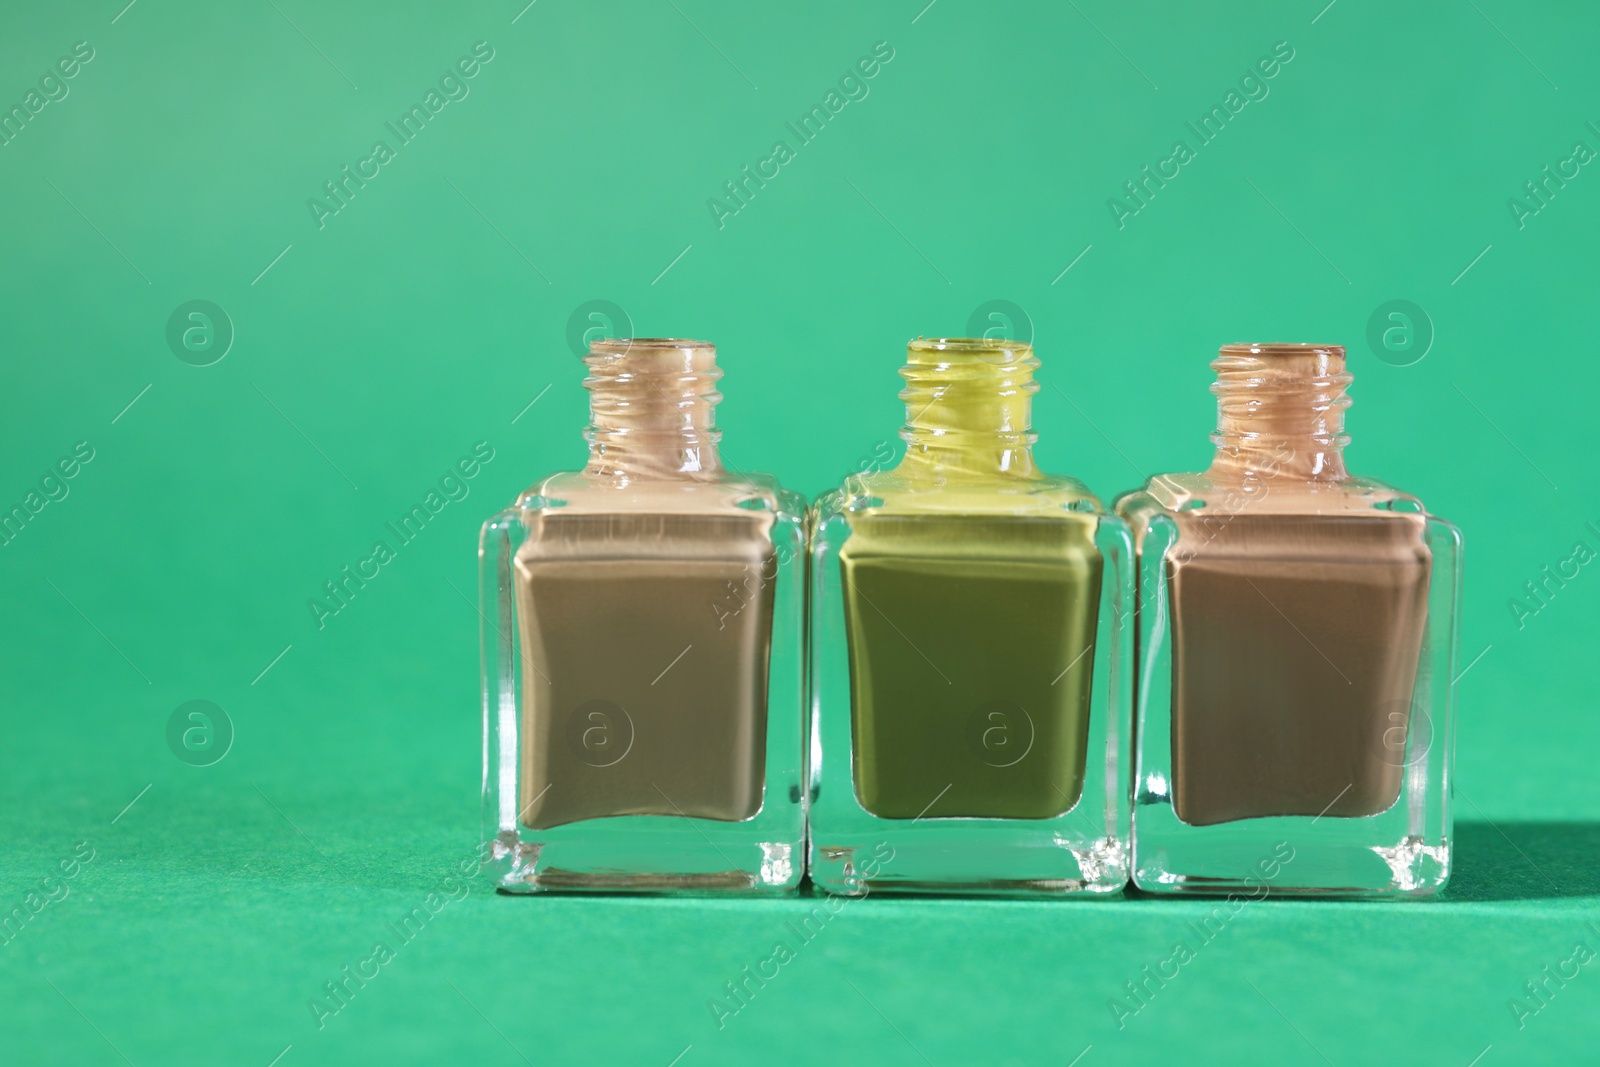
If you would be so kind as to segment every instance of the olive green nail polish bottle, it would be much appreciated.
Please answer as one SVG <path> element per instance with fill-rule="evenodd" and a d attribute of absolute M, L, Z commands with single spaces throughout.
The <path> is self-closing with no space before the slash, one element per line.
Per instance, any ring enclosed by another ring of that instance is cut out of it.
<path fill-rule="evenodd" d="M 1130 714 L 1131 544 L 1127 530 L 1076 480 L 1045 475 L 1033 462 L 1030 411 L 1037 361 L 1029 345 L 981 339 L 918 339 L 908 346 L 904 459 L 892 470 L 859 473 L 819 501 L 812 513 L 811 663 L 813 738 L 810 868 L 814 882 L 831 892 L 856 895 L 881 890 L 991 894 L 1115 892 L 1126 882 L 1128 833 L 1126 747 Z"/>

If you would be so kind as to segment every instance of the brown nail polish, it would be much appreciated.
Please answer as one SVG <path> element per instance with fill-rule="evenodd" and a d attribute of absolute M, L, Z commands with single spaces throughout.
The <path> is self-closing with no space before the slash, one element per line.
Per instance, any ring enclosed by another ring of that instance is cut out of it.
<path fill-rule="evenodd" d="M 1275 876 L 1278 892 L 1371 894 L 1432 892 L 1449 876 L 1447 775 L 1460 533 L 1407 494 L 1347 473 L 1343 456 L 1350 376 L 1338 345 L 1225 345 L 1214 363 L 1219 413 L 1215 459 L 1205 473 L 1159 475 L 1116 505 L 1133 526 L 1140 546 L 1139 710 L 1135 821 L 1135 880 L 1152 891 L 1230 891 L 1249 884 L 1254 861 L 1287 841 L 1301 858 Z"/>

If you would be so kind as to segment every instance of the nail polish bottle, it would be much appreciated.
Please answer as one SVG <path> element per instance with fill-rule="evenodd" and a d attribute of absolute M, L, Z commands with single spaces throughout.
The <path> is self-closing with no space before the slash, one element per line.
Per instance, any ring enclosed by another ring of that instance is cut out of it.
<path fill-rule="evenodd" d="M 1449 785 L 1461 535 L 1453 525 L 1427 513 L 1417 497 L 1347 473 L 1343 459 L 1347 374 L 1343 347 L 1299 344 L 1224 345 L 1214 363 L 1219 414 L 1214 461 L 1205 473 L 1158 475 L 1114 505 L 1132 526 L 1139 553 L 1138 694 L 1134 813 L 1134 881 L 1147 892 L 1365 896 L 1428 895 L 1442 888 L 1450 871 Z"/>
<path fill-rule="evenodd" d="M 1012 895 L 1116 892 L 1127 879 L 1127 745 L 1131 716 L 1132 561 L 1130 532 L 1076 480 L 1045 475 L 1034 463 L 1030 408 L 1037 362 L 1029 345 L 981 338 L 911 341 L 905 367 L 905 455 L 894 469 L 858 472 L 817 502 L 811 515 L 811 690 L 812 712 L 810 871 L 814 883 L 833 894 L 858 895 L 879 891 Z"/>
<path fill-rule="evenodd" d="M 678 339 L 597 340 L 585 358 L 591 410 L 586 467 L 543 479 L 483 526 L 480 545 L 484 714 L 484 834 L 495 884 L 506 891 L 773 891 L 794 888 L 803 874 L 803 737 L 804 501 L 767 476 L 740 473 L 721 462 L 713 415 L 720 372 L 712 344 Z"/>

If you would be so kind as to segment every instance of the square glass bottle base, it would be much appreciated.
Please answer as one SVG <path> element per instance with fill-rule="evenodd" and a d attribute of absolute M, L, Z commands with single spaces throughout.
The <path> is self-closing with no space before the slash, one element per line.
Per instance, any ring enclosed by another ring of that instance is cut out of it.
<path fill-rule="evenodd" d="M 487 870 L 496 888 L 509 893 L 576 892 L 771 893 L 796 889 L 804 871 L 803 847 L 790 840 L 770 840 L 772 827 L 740 823 L 661 816 L 638 816 L 586 821 L 555 829 L 502 834 L 493 841 Z"/>
<path fill-rule="evenodd" d="M 1162 894 L 1337 897 L 1348 898 L 1429 897 L 1442 890 L 1450 875 L 1450 841 L 1438 833 L 1427 835 L 1410 832 L 1401 803 L 1386 813 L 1362 818 L 1300 816 L 1250 819 L 1201 827 L 1184 826 L 1165 805 L 1138 808 L 1135 813 L 1133 882 L 1142 891 Z"/>
<path fill-rule="evenodd" d="M 1079 893 L 1106 894 L 1119 892 L 1128 880 L 1128 851 L 1116 839 L 1061 835 L 1041 835 L 1036 828 L 1019 828 L 1016 820 L 953 819 L 908 821 L 878 820 L 878 825 L 849 833 L 814 837 L 810 847 L 811 879 L 820 888 L 835 895 L 858 896 L 881 893 L 1026 897 Z"/>

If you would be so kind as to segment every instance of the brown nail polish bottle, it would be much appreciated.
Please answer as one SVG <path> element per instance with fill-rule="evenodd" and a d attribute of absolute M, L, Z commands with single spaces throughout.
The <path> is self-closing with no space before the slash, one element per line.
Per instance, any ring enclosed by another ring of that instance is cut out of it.
<path fill-rule="evenodd" d="M 1224 346 L 1214 363 L 1219 411 L 1215 459 L 1205 473 L 1159 475 L 1115 505 L 1133 528 L 1139 550 L 1138 695 L 1134 824 L 1135 884 L 1154 892 L 1270 892 L 1340 895 L 1427 895 L 1444 886 L 1450 867 L 1448 793 L 1460 532 L 1406 493 L 1347 473 L 1343 456 L 1348 374 L 1338 345 L 1244 344 Z"/>
<path fill-rule="evenodd" d="M 803 871 L 802 742 L 803 501 L 766 476 L 741 474 L 722 463 L 713 417 L 721 374 L 711 344 L 674 338 L 596 341 L 586 359 L 591 403 L 588 464 L 582 470 L 548 477 L 484 527 L 481 549 L 485 687 L 485 828 L 497 885 L 505 890 L 768 890 L 793 888 Z"/>

